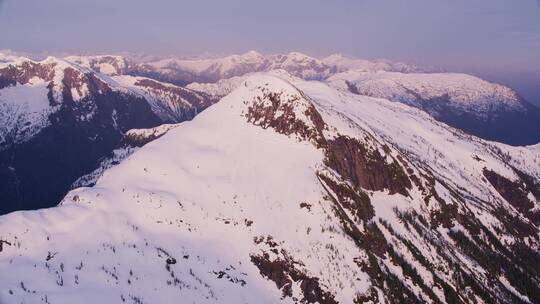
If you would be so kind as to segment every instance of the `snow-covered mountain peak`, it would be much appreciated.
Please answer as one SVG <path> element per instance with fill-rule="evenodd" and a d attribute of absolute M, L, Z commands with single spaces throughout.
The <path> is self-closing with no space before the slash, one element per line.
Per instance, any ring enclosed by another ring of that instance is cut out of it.
<path fill-rule="evenodd" d="M 68 61 L 76 64 L 93 70 L 99 73 L 105 74 L 113 76 L 123 74 L 129 66 L 129 62 L 125 57 L 116 55 L 99 55 L 95 56 L 70 56 L 63 58 Z"/>
<path fill-rule="evenodd" d="M 401 63 L 381 60 L 372 61 L 348 58 L 341 55 L 333 55 L 323 59 L 319 59 L 299 52 L 292 52 L 284 54 L 273 54 L 265 55 L 255 51 L 249 51 L 242 54 L 236 54 L 219 57 L 211 56 L 193 58 L 171 57 L 129 64 L 127 70 L 129 74 L 133 75 L 150 77 L 177 84 L 184 85 L 193 82 L 205 83 L 216 82 L 223 79 L 235 77 L 257 72 L 266 72 L 277 69 L 283 69 L 296 76 L 308 80 L 323 80 L 338 72 L 354 69 L 361 69 L 367 71 L 376 71 L 380 70 L 406 72 L 423 71 L 415 66 Z"/>
<path fill-rule="evenodd" d="M 242 81 L 235 90 L 191 121 L 161 129 L 131 132 L 139 138 L 161 137 L 139 149 L 121 163 L 105 172 L 94 187 L 76 189 L 67 194 L 60 207 L 40 211 L 14 213 L 0 218 L 0 240 L 4 241 L 0 257 L 0 272 L 12 274 L 0 277 L 0 302 L 55 303 L 94 302 L 173 303 L 180 298 L 189 303 L 405 303 L 538 302 L 540 270 L 534 267 L 540 242 L 538 209 L 540 154 L 532 149 L 496 145 L 467 135 L 432 119 L 429 115 L 406 105 L 337 90 L 322 82 L 285 79 L 269 74 L 255 74 Z"/>
<path fill-rule="evenodd" d="M 260 52 L 253 50 L 251 50 L 245 53 L 240 55 L 240 57 L 244 58 L 248 59 L 246 58 L 252 59 L 256 59 L 261 60 L 259 59 L 264 58 L 264 54 L 263 56 Z"/>
<path fill-rule="evenodd" d="M 291 135 L 301 140 L 310 140 L 316 143 L 321 139 L 324 126 L 322 119 L 312 103 L 306 96 L 288 81 L 275 75 L 267 74 L 257 74 L 248 77 L 240 87 L 230 95 L 242 94 L 246 108 L 242 114 L 252 124 L 265 128 L 272 128 L 279 133 L 287 135 Z"/>

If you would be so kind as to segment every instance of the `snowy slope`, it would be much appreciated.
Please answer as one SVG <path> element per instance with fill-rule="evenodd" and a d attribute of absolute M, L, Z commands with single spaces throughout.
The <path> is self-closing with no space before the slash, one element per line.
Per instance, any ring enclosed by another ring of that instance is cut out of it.
<path fill-rule="evenodd" d="M 221 79 L 216 82 L 210 83 L 202 83 L 194 82 L 187 85 L 185 87 L 194 91 L 199 92 L 203 92 L 208 95 L 218 98 L 221 98 L 227 95 L 239 86 L 250 74 L 240 76 L 233 76 L 235 77 Z"/>
<path fill-rule="evenodd" d="M 202 83 L 194 82 L 187 85 L 185 87 L 192 90 L 196 92 L 200 92 L 204 94 L 208 95 L 215 99 L 216 98 L 221 98 L 227 95 L 233 91 L 242 84 L 248 78 L 259 73 L 250 73 L 240 76 L 236 76 L 229 78 L 220 79 L 219 81 L 210 83 Z M 295 81 L 300 79 L 292 75 L 287 71 L 282 69 L 274 69 L 276 70 L 271 70 L 265 73 L 273 75 L 288 81 Z"/>
<path fill-rule="evenodd" d="M 248 77 L 239 87 L 214 106 L 143 147 L 120 164 L 106 171 L 94 187 L 72 190 L 58 208 L 28 212 L 17 212 L 0 218 L 0 273 L 12 274 L 0 277 L 0 302 L 51 303 L 127 302 L 132 303 L 176 303 L 180 297 L 184 303 L 401 303 L 417 301 L 432 303 L 469 303 L 473 302 L 538 303 L 540 273 L 535 262 L 539 247 L 538 212 L 540 186 L 538 182 L 540 157 L 538 150 L 494 144 L 472 137 L 438 122 L 425 113 L 405 105 L 339 91 L 323 83 L 259 73 Z M 507 185 L 520 184 L 508 197 Z"/>

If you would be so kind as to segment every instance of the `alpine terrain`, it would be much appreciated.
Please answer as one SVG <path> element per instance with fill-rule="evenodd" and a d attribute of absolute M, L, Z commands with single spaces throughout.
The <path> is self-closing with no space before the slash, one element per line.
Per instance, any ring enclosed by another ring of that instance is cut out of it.
<path fill-rule="evenodd" d="M 319 80 L 328 82 L 333 86 L 356 94 L 382 98 L 416 107 L 428 113 L 438 120 L 476 136 L 513 145 L 528 145 L 540 142 L 540 108 L 528 102 L 511 89 L 505 86 L 489 82 L 474 76 L 465 74 L 443 72 L 434 68 L 424 68 L 404 63 L 379 60 L 373 61 L 348 58 L 338 54 L 318 59 L 296 52 L 285 55 L 263 55 L 253 51 L 242 55 L 234 55 L 221 58 L 201 59 L 165 59 L 147 63 L 144 70 L 152 70 L 152 75 L 159 75 L 161 79 L 172 79 L 177 82 L 187 84 L 187 87 L 205 92 L 215 96 L 224 96 L 229 92 L 250 73 L 277 70 L 284 70 L 293 75 L 308 80 Z"/>
<path fill-rule="evenodd" d="M 108 74 L 97 72 L 73 61 L 51 57 L 41 61 L 35 61 L 27 58 L 0 54 L 0 191 L 2 198 L 0 205 L 0 214 L 16 210 L 49 207 L 58 203 L 77 179 L 97 168 L 102 160 L 113 155 L 113 150 L 124 146 L 123 139 L 126 132 L 131 129 L 156 127 L 164 123 L 175 123 L 190 119 L 215 101 L 203 94 L 188 89 L 146 78 L 126 75 L 116 75 L 113 71 L 120 66 L 113 56 L 92 57 L 92 63 Z"/>
<path fill-rule="evenodd" d="M 436 120 L 412 101 L 398 102 L 368 96 L 379 92 L 376 81 L 368 86 L 373 94 L 363 94 L 361 82 L 350 80 L 354 93 L 338 79 L 328 82 L 302 80 L 298 74 L 281 71 L 251 74 L 238 81 L 230 93 L 191 120 L 150 130 L 133 130 L 130 137 L 143 143 L 152 140 L 116 165 L 96 173 L 99 177 L 94 186 L 73 189 L 56 208 L 16 212 L 0 217 L 0 303 L 448 303 L 540 303 L 540 145 L 516 147 L 477 138 Z M 153 127 L 166 117 L 149 99 L 124 91 L 150 83 L 150 88 L 175 88 L 146 78 L 138 80 L 65 67 L 62 74 L 53 73 L 63 62 L 42 71 L 49 61 L 35 63 L 35 74 L 20 73 L 16 65 L 9 67 L 18 78 L 3 78 L 5 93 L 31 86 L 32 98 L 44 98 L 34 117 L 71 115 L 70 126 L 61 129 L 52 118 L 42 124 L 33 118 L 22 124 L 10 142 L 25 142 L 37 149 L 40 139 L 27 139 L 37 129 L 57 128 L 55 132 L 85 131 L 85 121 L 102 118 L 104 128 L 111 128 L 106 121 L 116 121 L 120 135 L 129 129 Z M 122 116 L 112 119 L 127 104 L 140 125 L 124 125 Z M 75 142 L 76 153 L 83 153 L 84 144 Z M 408 76 L 391 75 L 406 84 Z M 451 104 L 460 104 L 461 99 L 448 97 Z M 513 96 L 501 87 L 500 95 Z M 94 140 L 113 140 L 102 135 Z"/>
<path fill-rule="evenodd" d="M 0 207 L 0 215 L 17 210 L 34 209 L 55 206 L 71 188 L 92 185 L 101 171 L 117 163 L 142 145 L 157 137 L 152 136 L 134 144 L 127 132 L 133 128 L 147 135 L 142 129 L 159 127 L 163 124 L 174 124 L 190 119 L 232 91 L 253 73 L 280 71 L 302 79 L 322 81 L 339 90 L 363 96 L 372 96 L 406 104 L 423 110 L 439 121 L 485 139 L 516 145 L 528 145 L 540 142 L 540 110 L 526 101 L 508 87 L 488 82 L 470 75 L 443 72 L 432 68 L 424 68 L 404 63 L 379 60 L 372 61 L 348 58 L 338 54 L 319 59 L 300 53 L 265 55 L 251 51 L 244 54 L 221 57 L 207 57 L 195 58 L 118 56 L 114 55 L 51 57 L 41 60 L 33 60 L 8 52 L 0 53 L 0 190 L 4 195 Z M 163 134 L 163 127 L 157 132 Z"/>

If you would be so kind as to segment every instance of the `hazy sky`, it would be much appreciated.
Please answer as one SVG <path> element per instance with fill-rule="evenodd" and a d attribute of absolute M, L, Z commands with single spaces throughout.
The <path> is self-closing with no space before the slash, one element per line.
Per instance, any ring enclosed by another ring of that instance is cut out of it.
<path fill-rule="evenodd" d="M 158 0 L 150 1 L 128 0 L 0 0 L 0 49 L 31 52 L 70 53 L 142 52 L 161 54 L 193 55 L 200 53 L 238 53 L 253 49 L 266 53 L 297 51 L 320 56 L 338 52 L 357 57 L 372 58 L 384 58 L 437 66 L 453 70 L 474 72 L 488 78 L 510 84 L 532 101 L 540 103 L 540 0 L 275 0 L 271 1 L 247 0 Z"/>

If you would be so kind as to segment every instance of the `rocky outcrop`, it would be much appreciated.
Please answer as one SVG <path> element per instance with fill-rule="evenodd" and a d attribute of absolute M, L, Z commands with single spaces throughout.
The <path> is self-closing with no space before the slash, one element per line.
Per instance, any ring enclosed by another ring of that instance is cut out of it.
<path fill-rule="evenodd" d="M 512 181 L 492 170 L 485 168 L 483 174 L 489 182 L 496 190 L 500 195 L 523 215 L 531 220 L 536 226 L 540 226 L 540 210 L 532 211 L 535 206 L 535 202 L 531 201 L 531 197 L 537 200 L 539 199 L 540 188 L 537 182 L 536 184 L 533 178 L 522 172 L 517 172 L 523 177 L 515 181 Z"/>
<path fill-rule="evenodd" d="M 282 291 L 283 297 L 293 297 L 293 284 L 299 285 L 302 294 L 302 298 L 294 298 L 301 303 L 337 304 L 338 303 L 330 292 L 323 290 L 319 283 L 319 278 L 311 277 L 304 273 L 295 266 L 298 262 L 291 260 L 286 255 L 284 259 L 278 258 L 272 261 L 268 253 L 261 255 L 251 255 L 251 262 L 259 269 L 262 276 L 274 282 L 277 288 Z"/>
<path fill-rule="evenodd" d="M 157 127 L 148 129 L 132 129 L 127 132 L 124 137 L 122 143 L 129 146 L 136 147 L 141 147 L 161 137 L 174 128 L 178 126 L 177 124 L 164 124 Z"/>
<path fill-rule="evenodd" d="M 391 195 L 397 193 L 404 195 L 408 195 L 407 189 L 411 188 L 411 182 L 407 174 L 397 160 L 390 158 L 391 162 L 387 164 L 387 157 L 383 157 L 379 150 L 370 151 L 360 142 L 356 139 L 345 136 L 339 136 L 328 141 L 328 145 L 326 155 L 326 164 L 331 168 L 338 172 L 344 179 L 350 181 L 354 186 L 363 188 L 369 190 L 379 191 L 388 189 Z"/>
<path fill-rule="evenodd" d="M 256 96 L 253 100 L 248 102 L 247 113 L 244 114 L 248 122 L 265 128 L 271 128 L 282 134 L 296 136 L 302 140 L 309 140 L 315 143 L 319 143 L 323 141 L 323 137 L 322 132 L 324 128 L 324 123 L 320 115 L 314 107 L 299 93 L 290 95 L 283 92 L 275 92 L 264 86 L 259 86 L 260 95 Z"/>

